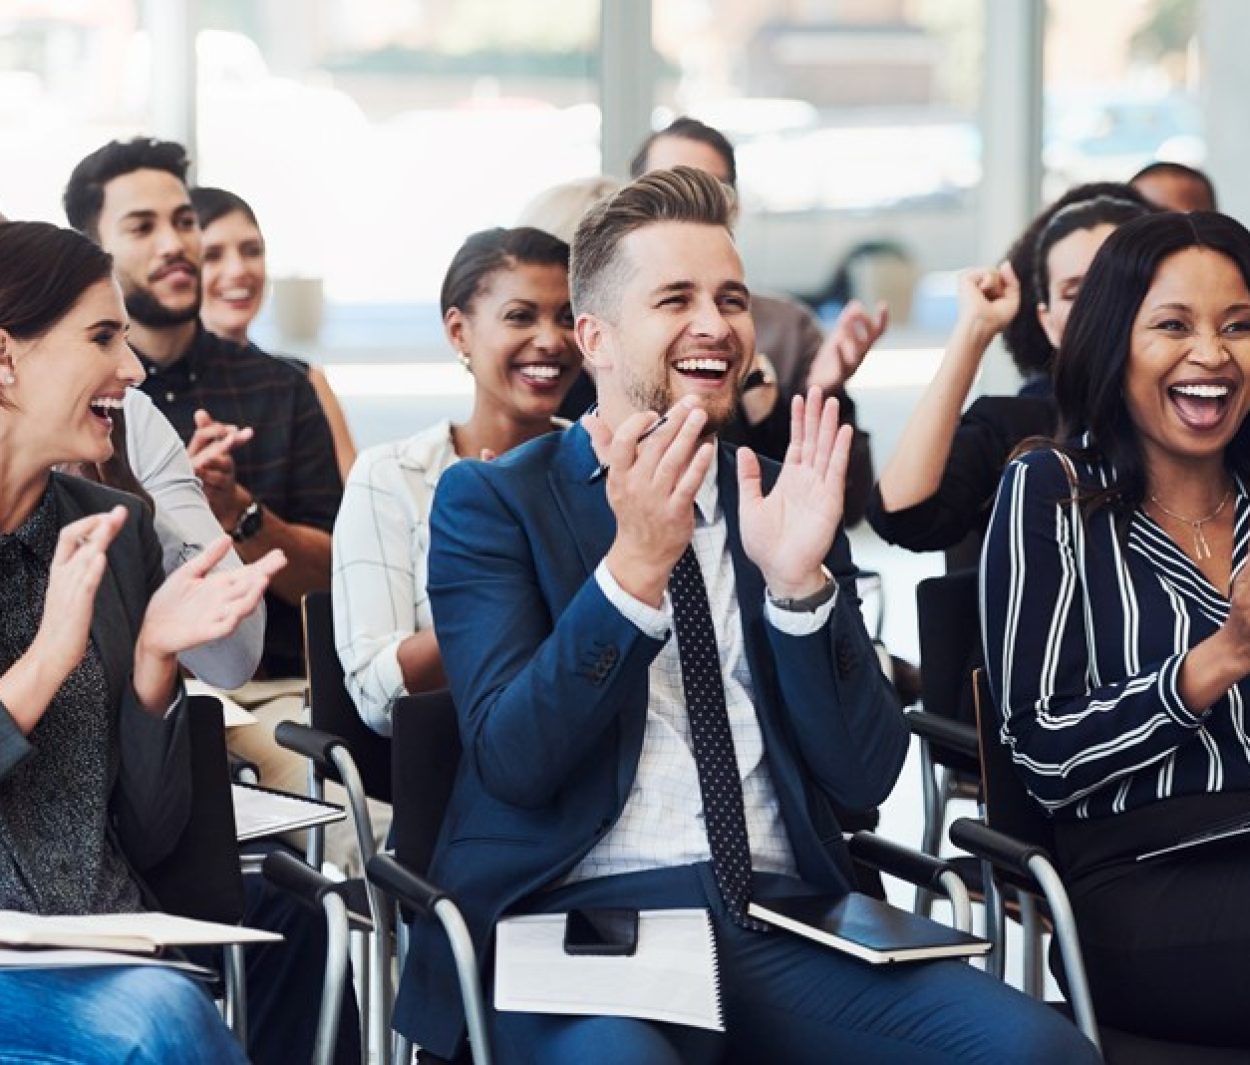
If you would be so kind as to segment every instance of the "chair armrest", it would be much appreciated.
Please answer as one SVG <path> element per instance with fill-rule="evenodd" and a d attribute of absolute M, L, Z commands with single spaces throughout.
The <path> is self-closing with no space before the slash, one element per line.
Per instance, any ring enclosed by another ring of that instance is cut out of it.
<path fill-rule="evenodd" d="M 967 818 L 959 818 L 952 823 L 949 830 L 950 839 L 956 845 L 1013 876 L 1022 878 L 1029 884 L 1037 881 L 1030 863 L 1035 857 L 1040 857 L 1053 864 L 1045 848 L 1019 840 L 989 827 L 983 821 Z"/>
<path fill-rule="evenodd" d="M 313 728 L 298 722 L 284 721 L 275 726 L 274 737 L 279 745 L 312 760 L 320 776 L 339 781 L 339 773 L 334 763 L 332 752 L 336 747 L 348 750 L 345 741 L 335 734 Z"/>
<path fill-rule="evenodd" d="M 852 858 L 859 862 L 919 887 L 940 892 L 944 891 L 941 877 L 948 872 L 958 876 L 958 872 L 950 863 L 899 844 L 870 831 L 859 831 L 848 838 L 847 845 Z"/>
<path fill-rule="evenodd" d="M 972 725 L 945 717 L 920 709 L 908 709 L 905 714 L 909 729 L 917 736 L 939 746 L 968 756 L 974 759 L 978 758 L 978 739 L 976 729 Z"/>
<path fill-rule="evenodd" d="M 429 914 L 440 901 L 448 897 L 442 890 L 403 866 L 390 854 L 377 854 L 369 860 L 366 871 L 369 880 L 403 905 L 424 915 Z"/>
<path fill-rule="evenodd" d="M 346 916 L 353 928 L 371 930 L 373 923 L 366 910 L 362 908 L 353 887 L 359 888 L 362 882 L 358 880 L 336 881 L 327 877 L 290 852 L 283 850 L 273 850 L 266 855 L 261 866 L 261 874 L 272 884 L 314 909 L 323 909 L 327 895 L 335 895 L 343 901 Z"/>
<path fill-rule="evenodd" d="M 273 850 L 266 855 L 260 869 L 265 878 L 279 888 L 290 893 L 310 906 L 319 908 L 325 895 L 331 892 L 337 892 L 339 885 L 294 855 L 284 850 Z"/>

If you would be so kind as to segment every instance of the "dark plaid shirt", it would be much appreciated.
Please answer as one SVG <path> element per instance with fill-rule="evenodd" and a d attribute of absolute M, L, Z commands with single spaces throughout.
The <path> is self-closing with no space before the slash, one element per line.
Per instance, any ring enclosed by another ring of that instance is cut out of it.
<path fill-rule="evenodd" d="M 284 521 L 331 531 L 342 493 L 331 433 L 307 373 L 250 345 L 242 346 L 223 339 L 200 327 L 190 348 L 174 362 L 161 368 L 139 353 L 149 375 L 141 386 L 186 442 L 194 434 L 194 411 L 202 407 L 218 421 L 253 428 L 254 438 L 234 451 L 238 483 Z M 301 620 L 298 609 L 271 594 L 266 597 L 268 619 L 261 673 L 266 677 L 303 676 Z"/>

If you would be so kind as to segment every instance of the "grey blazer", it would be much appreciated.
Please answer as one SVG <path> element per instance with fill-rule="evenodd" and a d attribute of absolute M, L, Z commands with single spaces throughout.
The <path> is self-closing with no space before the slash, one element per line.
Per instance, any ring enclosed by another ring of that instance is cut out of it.
<path fill-rule="evenodd" d="M 149 598 L 163 580 L 161 550 L 148 512 L 136 498 L 79 478 L 53 473 L 51 482 L 62 527 L 90 514 L 103 512 L 120 503 L 129 511 L 129 518 L 108 551 L 108 565 L 97 591 L 91 634 L 104 668 L 113 712 L 110 721 L 119 755 L 109 797 L 110 828 L 123 854 L 137 871 L 154 865 L 172 850 L 188 820 L 191 804 L 189 735 L 185 723 L 185 693 L 180 685 L 173 705 L 163 718 L 154 717 L 140 706 L 131 682 L 134 648 Z M 32 745 L 0 702 L 0 781 L 34 751 Z"/>

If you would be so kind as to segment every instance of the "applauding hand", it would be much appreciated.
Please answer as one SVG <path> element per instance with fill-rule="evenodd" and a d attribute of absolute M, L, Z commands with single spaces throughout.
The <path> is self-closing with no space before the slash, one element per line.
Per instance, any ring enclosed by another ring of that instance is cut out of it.
<path fill-rule="evenodd" d="M 587 416 L 583 421 L 601 460 L 608 460 L 607 498 L 617 520 L 617 536 L 605 559 L 612 576 L 625 591 L 644 602 L 659 606 L 671 571 L 692 539 L 694 528 L 694 499 L 713 458 L 715 443 L 700 441 L 708 416 L 693 396 L 678 400 L 659 429 L 651 431 L 659 416 L 650 411 L 632 414 L 613 431 L 598 415 Z"/>
<path fill-rule="evenodd" d="M 236 467 L 233 450 L 253 439 L 254 431 L 249 427 L 242 428 L 216 421 L 207 411 L 201 409 L 194 412 L 196 429 L 187 445 L 187 451 L 194 471 L 201 480 L 206 498 L 215 516 L 224 529 L 233 530 L 252 499 L 237 482 Z"/>
<path fill-rule="evenodd" d="M 749 448 L 738 449 L 738 473 L 740 489 L 740 523 L 744 552 L 760 568 L 774 597 L 801 598 L 819 591 L 826 579 L 821 568 L 841 521 L 852 430 L 850 426 L 838 427 L 838 402 L 831 398 L 822 402 L 818 389 L 811 389 L 806 399 L 797 395 L 792 402 L 791 440 L 778 479 L 766 497 L 762 492 L 760 462 Z"/>
<path fill-rule="evenodd" d="M 271 577 L 287 564 L 282 551 L 272 550 L 255 562 L 233 570 L 212 572 L 231 546 L 228 537 L 220 537 L 170 575 L 149 601 L 135 650 L 134 687 L 141 700 L 151 711 L 163 710 L 171 691 L 178 653 L 227 636 L 257 607 Z"/>
<path fill-rule="evenodd" d="M 96 593 L 107 565 L 107 550 L 125 523 L 127 515 L 125 508 L 119 505 L 104 513 L 91 515 L 65 526 L 60 532 L 49 572 L 42 622 L 30 650 L 56 680 L 54 688 L 59 686 L 84 656 L 93 617 Z"/>
<path fill-rule="evenodd" d="M 818 350 L 811 364 L 806 383 L 807 388 L 817 387 L 826 393 L 835 391 L 846 383 L 861 366 L 867 353 L 886 330 L 888 323 L 888 308 L 882 300 L 878 302 L 874 314 L 870 314 L 859 300 L 851 300 L 842 310 L 833 328 Z"/>

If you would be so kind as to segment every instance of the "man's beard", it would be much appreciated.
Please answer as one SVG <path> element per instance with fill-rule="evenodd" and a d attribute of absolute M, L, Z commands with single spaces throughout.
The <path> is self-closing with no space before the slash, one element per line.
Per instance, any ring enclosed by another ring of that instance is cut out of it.
<path fill-rule="evenodd" d="M 622 384 L 627 398 L 631 406 L 638 411 L 651 411 L 659 415 L 668 413 L 675 401 L 666 366 L 661 373 L 649 379 L 632 373 L 625 374 Z M 722 407 L 714 408 L 701 404 L 708 416 L 703 435 L 718 433 L 734 417 L 742 392 L 743 377 L 739 376 L 732 394 L 732 400 Z"/>
<path fill-rule="evenodd" d="M 147 289 L 133 289 L 125 294 L 125 305 L 131 319 L 147 327 L 158 328 L 184 324 L 197 318 L 200 310 L 201 294 L 197 286 L 196 297 L 192 303 L 181 309 L 172 309 L 164 305 Z"/>

